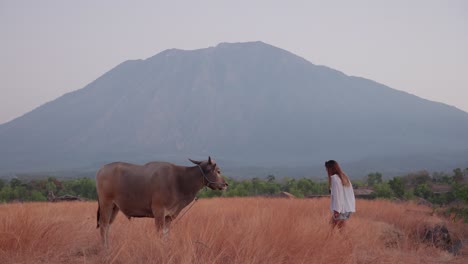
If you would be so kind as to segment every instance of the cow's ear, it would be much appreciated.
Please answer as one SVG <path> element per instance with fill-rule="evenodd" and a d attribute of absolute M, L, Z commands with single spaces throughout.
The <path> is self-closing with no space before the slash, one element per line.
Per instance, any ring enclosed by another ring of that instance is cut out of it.
<path fill-rule="evenodd" d="M 210 155 L 208 159 L 208 164 L 210 164 L 211 166 L 212 162 Z"/>
<path fill-rule="evenodd" d="M 201 161 L 196 161 L 189 158 L 189 162 L 190 161 L 195 164 L 198 165 L 202 164 L 201 163 Z"/>

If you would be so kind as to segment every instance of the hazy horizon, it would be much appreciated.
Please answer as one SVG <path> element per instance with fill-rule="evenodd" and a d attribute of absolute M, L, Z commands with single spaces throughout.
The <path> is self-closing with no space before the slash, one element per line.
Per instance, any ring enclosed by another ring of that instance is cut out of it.
<path fill-rule="evenodd" d="M 468 67 L 468 18 L 465 14 L 468 9 L 468 3 L 461 1 L 394 1 L 390 2 L 360 1 L 349 3 L 306 1 L 285 4 L 279 1 L 267 1 L 224 3 L 213 1 L 202 1 L 183 3 L 165 3 L 158 1 L 137 1 L 130 3 L 118 1 L 91 1 L 69 2 L 49 1 L 0 1 L 0 33 L 4 38 L 0 50 L 1 93 L 0 106 L 0 124 L 7 122 L 67 93 L 82 88 L 123 61 L 148 58 L 166 49 L 175 48 L 190 50 L 214 46 L 222 42 L 261 41 L 292 52 L 317 65 L 323 65 L 343 72 L 348 75 L 363 77 L 432 101 L 442 102 L 468 112 L 468 76 L 465 71 Z"/>

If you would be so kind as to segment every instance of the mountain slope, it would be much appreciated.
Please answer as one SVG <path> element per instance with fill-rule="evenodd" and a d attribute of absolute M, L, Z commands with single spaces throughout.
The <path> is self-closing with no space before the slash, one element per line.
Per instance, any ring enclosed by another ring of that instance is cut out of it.
<path fill-rule="evenodd" d="M 351 77 L 329 68 L 315 65 L 291 53 L 261 42 L 244 43 L 222 43 L 215 47 L 190 51 L 170 49 L 145 60 L 126 61 L 83 88 L 52 101 L 19 118 L 0 126 L 0 171 L 25 171 L 76 168 L 97 166 L 106 161 L 121 160 L 140 162 L 156 159 L 178 160 L 191 156 L 214 155 L 226 163 L 268 166 L 298 166 L 322 164 L 324 160 L 333 158 L 348 162 L 391 157 L 437 153 L 451 153 L 468 149 L 468 114 L 453 107 L 423 99 L 362 78 Z"/>

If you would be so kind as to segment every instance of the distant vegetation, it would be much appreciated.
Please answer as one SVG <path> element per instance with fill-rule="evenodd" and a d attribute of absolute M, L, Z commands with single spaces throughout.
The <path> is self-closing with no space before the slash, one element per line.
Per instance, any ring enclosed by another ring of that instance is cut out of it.
<path fill-rule="evenodd" d="M 468 183 L 466 180 L 468 177 L 468 168 L 464 169 L 457 168 L 453 170 L 453 174 L 439 173 L 436 172 L 431 175 L 426 171 L 421 171 L 416 173 L 412 173 L 399 177 L 395 177 L 385 182 L 379 172 L 367 175 L 367 186 L 374 190 L 370 197 L 377 198 L 408 200 L 419 199 L 419 202 L 427 205 L 432 206 L 433 210 L 444 214 L 448 216 L 450 215 L 453 220 L 458 219 L 464 219 L 465 223 L 468 223 Z"/>
<path fill-rule="evenodd" d="M 286 177 L 277 181 L 274 175 L 268 175 L 266 178 L 262 179 L 256 177 L 251 179 L 237 180 L 229 178 L 225 179 L 229 183 L 229 187 L 227 191 L 201 191 L 199 194 L 200 197 L 219 197 L 217 196 L 234 197 L 261 196 L 272 196 L 277 195 L 282 192 L 288 192 L 296 196 L 301 198 L 313 195 L 321 195 L 328 194 L 328 182 L 326 181 L 317 182 L 307 178 L 298 178 L 300 179 Z"/>
<path fill-rule="evenodd" d="M 416 200 L 429 206 L 440 214 L 450 216 L 453 220 L 462 219 L 468 224 L 468 182 L 464 179 L 468 179 L 468 168 L 464 169 L 456 168 L 452 174 L 437 172 L 431 174 L 426 171 L 416 172 L 386 180 L 380 172 L 371 173 L 361 179 L 353 181 L 356 195 L 361 198 L 373 199 L 410 200 Z M 73 196 L 80 199 L 97 200 L 95 179 L 85 177 L 77 179 L 70 179 L 60 180 L 54 177 L 42 178 L 44 179 L 24 180 L 16 178 L 7 181 L 0 179 L 0 202 L 46 201 L 54 199 L 50 196 L 62 197 L 67 196 Z M 306 178 L 293 178 L 285 177 L 278 180 L 273 174 L 263 178 L 255 178 L 240 180 L 226 178 L 229 185 L 228 191 L 214 191 L 207 188 L 199 192 L 199 198 L 226 197 L 273 196 L 277 196 L 282 192 L 287 192 L 297 197 L 301 198 L 322 195 L 328 195 L 328 184 L 327 180 L 317 181 Z M 360 188 L 369 192 L 371 194 L 359 195 Z"/>
<path fill-rule="evenodd" d="M 79 179 L 59 180 L 54 177 L 50 177 L 40 180 L 32 180 L 25 182 L 17 178 L 13 178 L 8 183 L 4 180 L 0 179 L 0 202 L 23 201 L 46 201 L 50 192 L 57 196 L 68 195 L 78 196 L 87 199 L 96 200 L 97 196 L 95 184 L 95 180 L 90 178 L 84 177 Z"/>
<path fill-rule="evenodd" d="M 447 204 L 458 201 L 468 204 L 468 185 L 465 180 L 468 176 L 468 168 L 464 169 L 456 168 L 452 174 L 442 173 L 431 173 L 424 171 L 409 174 L 384 181 L 383 175 L 379 172 L 371 173 L 362 179 L 353 181 L 354 188 L 366 188 L 373 191 L 368 198 L 381 198 L 410 200 L 416 198 L 422 198 L 433 204 L 440 205 Z M 203 198 L 210 197 L 220 197 L 273 196 L 283 192 L 288 192 L 300 198 L 316 195 L 328 195 L 328 184 L 327 180 L 315 181 L 308 178 L 293 178 L 285 177 L 278 180 L 273 174 L 266 177 L 238 180 L 226 178 L 229 183 L 229 187 L 227 191 L 202 190 L 198 195 Z M 97 199 L 94 179 L 86 178 L 60 180 L 54 177 L 47 178 L 26 181 L 16 178 L 7 181 L 0 179 L 0 202 L 21 201 L 46 201 L 50 192 L 57 196 L 66 195 L 77 196 L 86 199 L 95 200 Z"/>

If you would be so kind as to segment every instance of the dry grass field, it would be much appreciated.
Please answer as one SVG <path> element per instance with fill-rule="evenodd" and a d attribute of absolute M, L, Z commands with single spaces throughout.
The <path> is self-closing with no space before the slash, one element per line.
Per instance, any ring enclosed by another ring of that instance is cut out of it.
<path fill-rule="evenodd" d="M 0 263 L 270 263 L 468 263 L 466 255 L 455 256 L 421 240 L 425 227 L 444 222 L 453 236 L 464 239 L 468 234 L 468 228 L 465 224 L 448 222 L 430 214 L 431 209 L 408 203 L 394 203 L 387 201 L 377 201 L 357 200 L 358 213 L 354 214 L 343 231 L 332 230 L 329 224 L 329 200 L 325 198 L 315 199 L 222 198 L 199 200 L 173 227 L 168 240 L 161 239 L 155 232 L 153 219 L 143 218 L 129 220 L 120 213 L 110 230 L 110 247 L 107 251 L 100 246 L 99 232 L 96 228 L 96 202 L 32 203 L 0 204 Z"/>

